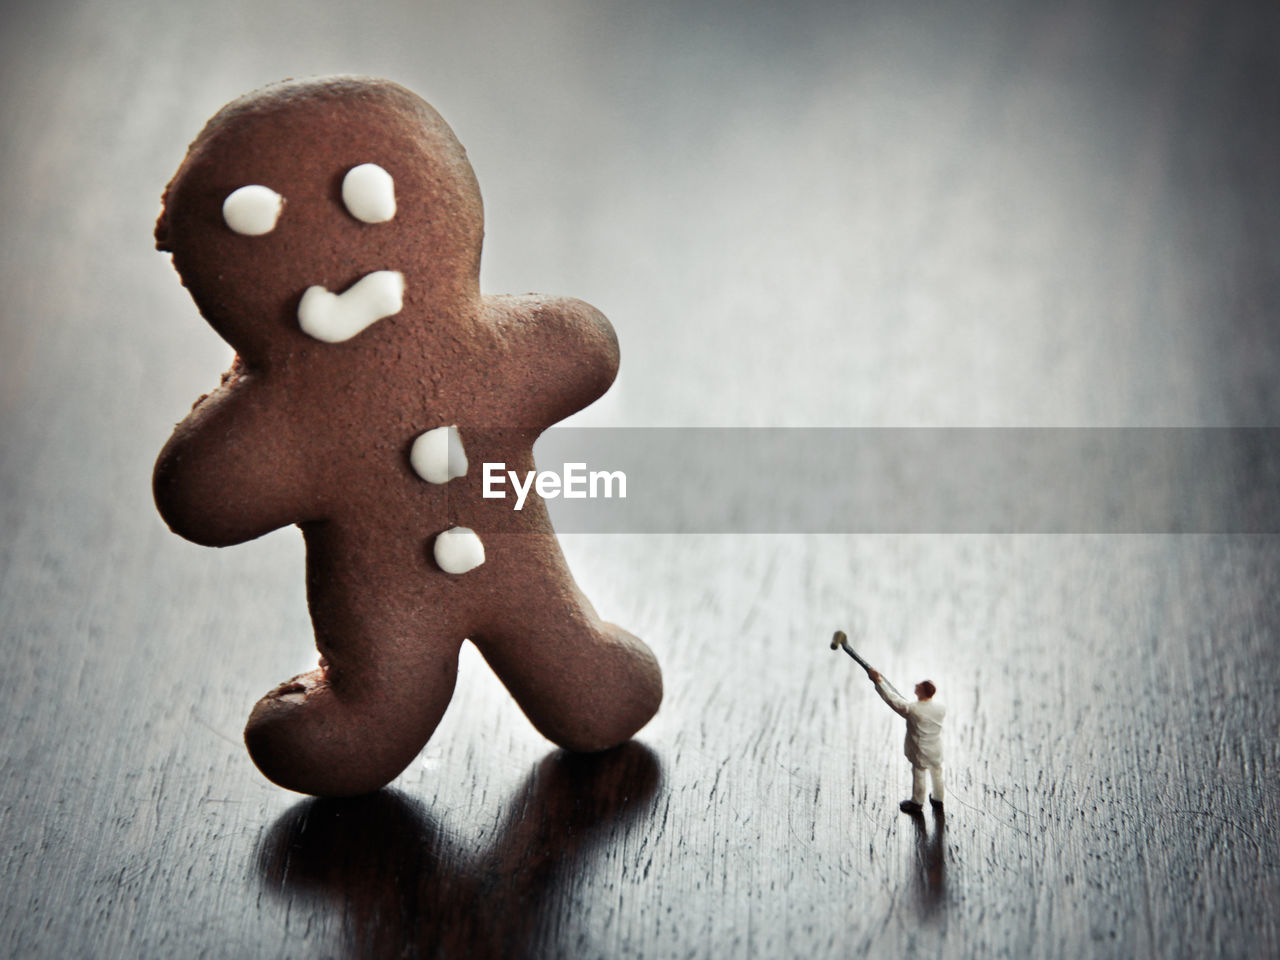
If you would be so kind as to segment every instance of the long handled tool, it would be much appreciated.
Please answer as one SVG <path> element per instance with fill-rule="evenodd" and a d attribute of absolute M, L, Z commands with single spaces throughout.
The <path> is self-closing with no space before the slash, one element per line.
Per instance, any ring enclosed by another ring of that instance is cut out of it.
<path fill-rule="evenodd" d="M 870 664 L 848 645 L 848 638 L 844 631 L 837 630 L 834 634 L 830 645 L 831 649 L 843 648 L 846 653 L 860 666 L 869 673 L 873 670 Z M 882 682 L 896 695 L 900 697 L 902 696 L 889 681 L 881 675 Z"/>

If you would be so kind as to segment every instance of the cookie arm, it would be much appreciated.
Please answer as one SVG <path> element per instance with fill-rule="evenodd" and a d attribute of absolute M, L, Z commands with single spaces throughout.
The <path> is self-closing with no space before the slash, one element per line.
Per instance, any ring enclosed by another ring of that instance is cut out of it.
<path fill-rule="evenodd" d="M 282 405 L 272 403 L 266 385 L 234 369 L 215 392 L 197 402 L 191 413 L 177 427 L 159 455 L 153 473 L 153 493 L 160 515 L 174 532 L 195 543 L 210 546 L 225 546 L 244 542 L 303 519 L 303 495 L 307 483 L 298 444 L 292 442 L 289 422 L 275 413 Z"/>
<path fill-rule="evenodd" d="M 613 327 L 602 313 L 582 300 L 531 295 L 522 297 L 494 297 L 486 298 L 510 348 L 507 357 L 508 375 L 519 384 L 520 396 L 525 397 L 524 423 L 513 425 L 545 428 L 588 406 L 606 392 L 616 378 L 619 362 L 619 347 Z"/>

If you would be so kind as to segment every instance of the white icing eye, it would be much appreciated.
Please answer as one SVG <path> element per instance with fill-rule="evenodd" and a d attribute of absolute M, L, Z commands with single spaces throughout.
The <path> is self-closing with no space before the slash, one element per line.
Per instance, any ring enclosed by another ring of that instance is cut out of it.
<path fill-rule="evenodd" d="M 352 167 L 344 177 L 342 188 L 343 202 L 352 216 L 366 223 L 382 223 L 392 219 L 396 212 L 396 205 L 393 179 L 387 171 L 376 164 L 367 163 Z"/>
<path fill-rule="evenodd" d="M 434 559 L 441 570 L 456 575 L 465 573 L 483 564 L 485 559 L 484 547 L 478 535 L 471 528 L 461 527 L 454 527 L 440 533 L 435 539 L 433 546 Z"/>
<path fill-rule="evenodd" d="M 271 232 L 275 227 L 284 203 L 284 197 L 263 185 L 247 185 L 237 189 L 227 196 L 222 207 L 224 221 L 234 232 L 249 236 L 259 236 Z"/>
<path fill-rule="evenodd" d="M 434 428 L 418 436 L 412 446 L 410 454 L 411 466 L 421 478 L 435 484 L 445 483 L 454 478 L 467 475 L 468 463 L 457 426 L 453 425 Z"/>

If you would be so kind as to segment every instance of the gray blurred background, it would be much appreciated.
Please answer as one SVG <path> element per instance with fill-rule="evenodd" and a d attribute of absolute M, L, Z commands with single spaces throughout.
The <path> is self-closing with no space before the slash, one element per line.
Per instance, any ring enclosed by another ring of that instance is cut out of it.
<path fill-rule="evenodd" d="M 231 360 L 150 240 L 161 191 L 205 119 L 231 97 L 280 78 L 350 71 L 386 76 L 419 92 L 445 116 L 469 151 L 487 206 L 484 291 L 561 293 L 594 302 L 616 325 L 624 363 L 615 388 L 572 422 L 581 426 L 959 427 L 1280 426 L 1280 8 L 1266 3 L 987 3 L 371 2 L 59 2 L 6 4 L 0 39 L 0 700 L 4 705 L 1 944 L 22 956 L 373 956 L 377 931 L 390 929 L 409 955 L 432 955 L 432 935 L 281 880 L 260 859 L 297 800 L 260 780 L 237 741 L 249 705 L 275 682 L 314 664 L 297 533 L 286 530 L 228 552 L 199 549 L 168 534 L 150 503 L 150 466 L 172 427 Z M 599 536 L 567 537 L 570 564 L 601 612 L 648 638 L 665 666 L 668 701 L 642 737 L 662 777 L 653 804 L 564 871 L 542 903 L 511 897 L 499 869 L 491 901 L 533 917 L 510 952 L 574 956 L 840 955 L 905 947 L 943 955 L 1263 955 L 1277 951 L 1276 749 L 1280 564 L 1274 536 Z M 452 709 L 420 760 L 398 782 L 453 844 L 436 868 L 477 861 L 521 814 L 513 791 L 548 749 L 470 653 Z M 895 809 L 906 779 L 898 722 L 824 642 L 839 627 L 901 686 L 928 673 L 951 706 L 952 821 L 926 841 Z"/>

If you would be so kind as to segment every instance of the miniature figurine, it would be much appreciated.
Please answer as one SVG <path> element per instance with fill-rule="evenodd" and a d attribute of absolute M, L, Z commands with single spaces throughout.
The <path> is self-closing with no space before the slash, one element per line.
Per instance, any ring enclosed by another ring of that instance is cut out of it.
<path fill-rule="evenodd" d="M 863 668 L 876 687 L 878 693 L 892 709 L 906 719 L 907 725 L 904 752 L 913 769 L 913 793 L 911 798 L 900 803 L 901 811 L 914 815 L 922 813 L 925 794 L 926 773 L 931 777 L 933 790 L 929 799 L 934 810 L 941 814 L 944 808 L 941 732 L 946 706 L 935 701 L 936 686 L 927 679 L 915 685 L 916 702 L 908 701 L 876 670 L 847 644 L 847 635 L 842 631 L 836 631 L 830 644 L 832 651 L 840 647 Z"/>
<path fill-rule="evenodd" d="M 926 772 L 932 780 L 931 804 L 936 811 L 942 812 L 944 801 L 941 732 L 946 707 L 933 699 L 936 692 L 936 686 L 928 679 L 916 684 L 914 690 L 917 700 L 913 703 L 903 697 L 873 668 L 867 668 L 867 675 L 875 685 L 878 693 L 892 709 L 906 719 L 907 729 L 904 746 L 904 754 L 912 765 L 913 785 L 912 797 L 899 803 L 901 811 L 914 815 L 922 812 L 925 793 Z"/>

